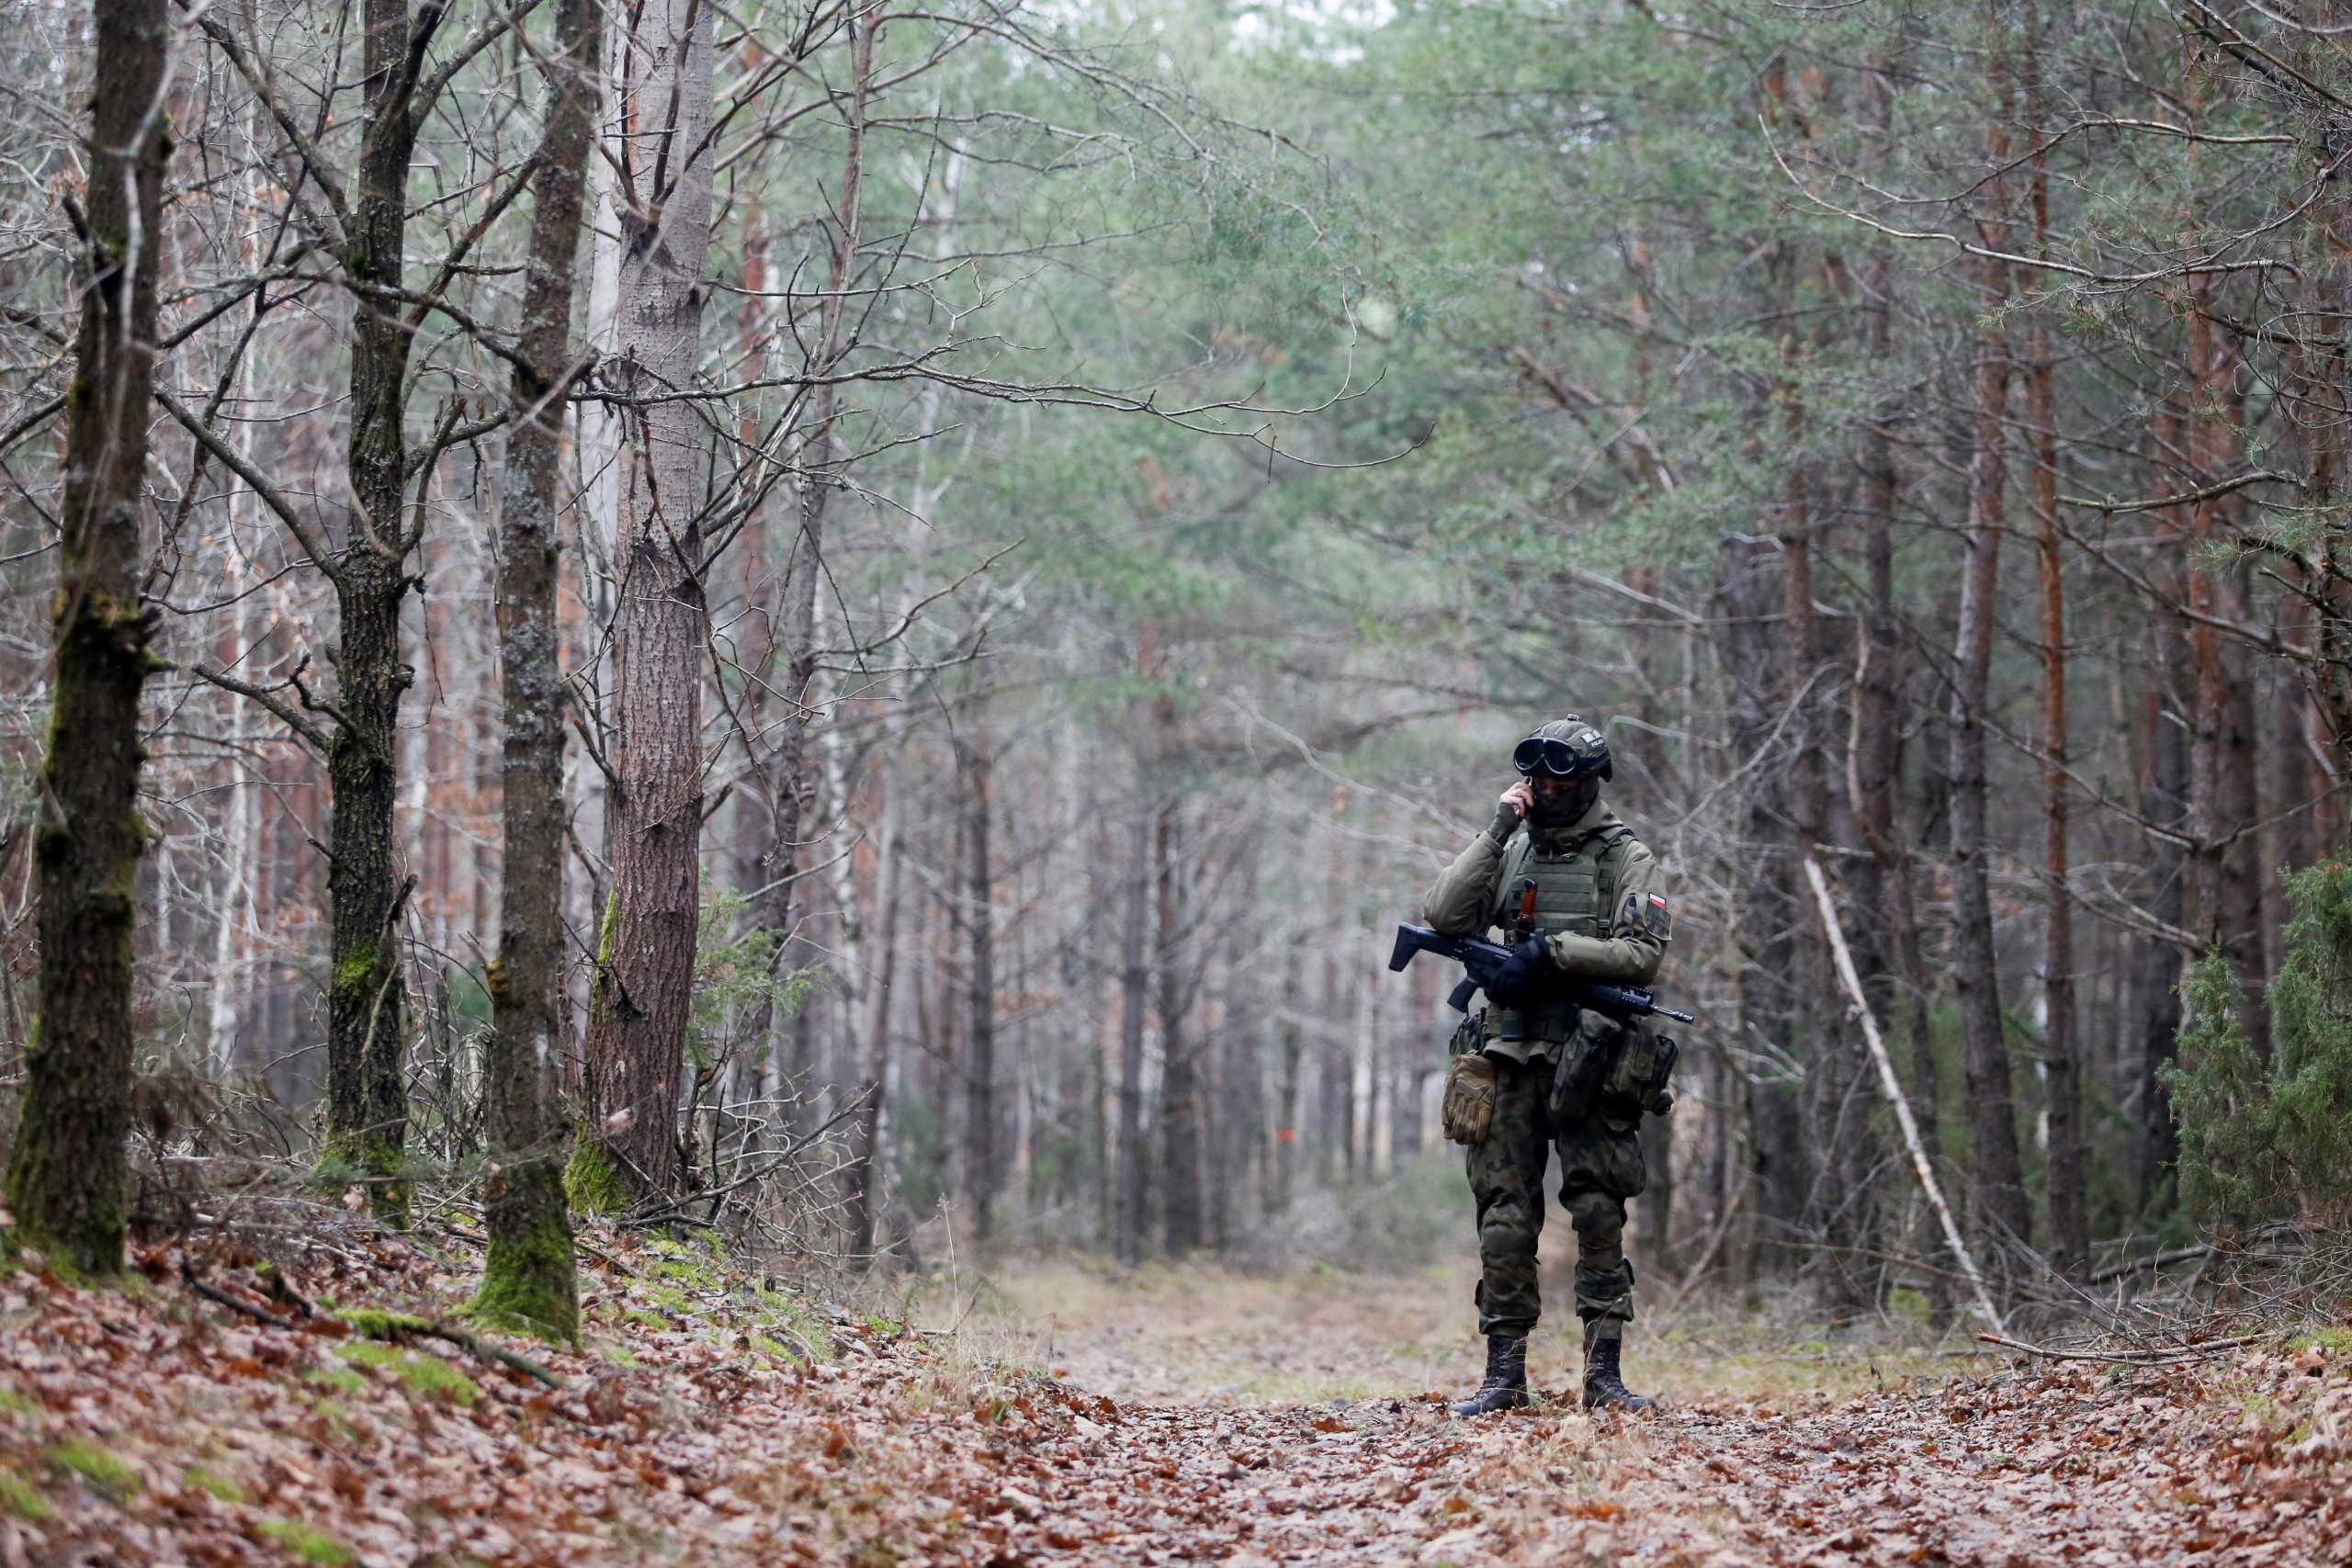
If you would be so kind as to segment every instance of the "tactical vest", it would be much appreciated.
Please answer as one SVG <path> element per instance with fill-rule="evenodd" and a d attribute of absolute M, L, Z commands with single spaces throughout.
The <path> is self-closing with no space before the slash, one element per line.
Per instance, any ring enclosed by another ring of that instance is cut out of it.
<path fill-rule="evenodd" d="M 1537 888 L 1533 929 L 1544 936 L 1568 933 L 1605 940 L 1610 934 L 1624 845 L 1634 836 L 1623 823 L 1610 823 L 1587 832 L 1557 851 L 1544 850 L 1525 834 L 1515 840 L 1505 859 L 1496 923 L 1513 934 L 1520 918 L 1521 883 L 1532 879 Z M 1558 1043 L 1573 1033 L 1577 1009 L 1567 1002 L 1539 1002 L 1524 1011 L 1491 1008 L 1490 1025 L 1500 1038 Z"/>

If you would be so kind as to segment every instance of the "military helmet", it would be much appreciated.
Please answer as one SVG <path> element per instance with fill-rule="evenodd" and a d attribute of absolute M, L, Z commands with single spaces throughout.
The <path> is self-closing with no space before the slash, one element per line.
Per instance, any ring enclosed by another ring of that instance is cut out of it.
<path fill-rule="evenodd" d="M 1571 779 L 1595 775 L 1605 781 L 1613 778 L 1613 765 L 1608 742 L 1600 731 L 1572 714 L 1541 727 L 1514 748 L 1513 765 L 1521 774 L 1530 775 L 1539 773 Z"/>

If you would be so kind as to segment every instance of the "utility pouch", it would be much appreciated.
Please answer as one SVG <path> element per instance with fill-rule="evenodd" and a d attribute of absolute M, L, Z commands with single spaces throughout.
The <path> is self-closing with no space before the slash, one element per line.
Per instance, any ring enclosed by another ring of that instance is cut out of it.
<path fill-rule="evenodd" d="M 1474 1051 L 1453 1056 L 1441 1105 L 1441 1126 L 1446 1140 L 1469 1147 L 1484 1143 L 1491 1124 L 1496 1100 L 1496 1066 L 1491 1059 Z"/>
<path fill-rule="evenodd" d="M 1637 1021 L 1619 1029 L 1601 1089 L 1601 1098 L 1610 1109 L 1625 1115 L 1661 1114 L 1673 1104 L 1668 1086 L 1679 1048 L 1672 1038 L 1657 1032 L 1646 1021 Z"/>
<path fill-rule="evenodd" d="M 1483 1050 L 1488 1037 L 1486 1020 L 1486 1009 L 1474 1012 L 1467 1012 L 1457 1024 L 1448 1044 L 1447 1051 L 1450 1058 L 1476 1054 Z"/>
<path fill-rule="evenodd" d="M 1623 1029 L 1605 1015 L 1588 1009 L 1578 1010 L 1558 1052 L 1547 1101 L 1547 1116 L 1557 1124 L 1589 1114 L 1595 1107 L 1611 1066 L 1616 1040 Z"/>

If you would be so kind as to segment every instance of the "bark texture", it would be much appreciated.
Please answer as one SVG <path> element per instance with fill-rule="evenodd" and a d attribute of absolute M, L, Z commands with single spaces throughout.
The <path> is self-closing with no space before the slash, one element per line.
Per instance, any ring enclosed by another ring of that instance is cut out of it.
<path fill-rule="evenodd" d="M 826 516 L 838 478 L 838 451 L 833 427 L 838 410 L 838 387 L 829 379 L 809 388 L 800 421 L 808 429 L 797 455 L 794 487 L 797 527 L 775 616 L 785 649 L 780 686 L 785 702 L 774 745 L 757 770 L 772 828 L 772 840 L 749 911 L 754 927 L 772 936 L 775 981 L 784 979 L 793 905 L 793 872 L 814 814 L 818 767 L 811 758 L 815 727 L 824 715 L 819 695 L 819 583 L 825 571 Z M 861 243 L 865 111 L 880 9 L 868 6 L 854 15 L 846 138 L 838 216 L 826 229 L 829 259 L 816 338 L 808 355 L 808 374 L 820 378 L 833 375 L 849 346 L 849 288 Z M 746 1033 L 755 1044 L 767 1042 L 774 1029 L 773 986 L 747 1014 Z"/>
<path fill-rule="evenodd" d="M 1158 1012 L 1164 1065 L 1160 1116 L 1164 1224 L 1167 1250 L 1178 1256 L 1200 1247 L 1207 1238 L 1203 1160 L 1205 1133 L 1200 1049 L 1184 1027 L 1189 998 L 1178 949 L 1188 919 L 1186 891 L 1181 862 L 1180 807 L 1170 801 L 1158 813 L 1154 844 L 1157 919 Z"/>
<path fill-rule="evenodd" d="M 406 192 L 422 107 L 415 98 L 426 49 L 444 13 L 429 6 L 412 21 L 406 0 L 366 0 L 363 51 L 367 98 L 359 164 L 351 194 L 344 271 L 355 298 L 347 466 L 352 502 L 349 535 L 331 570 L 338 611 L 336 724 L 327 754 L 333 805 L 330 933 L 328 1155 L 364 1183 L 378 1217 L 402 1223 L 408 1207 L 405 1154 L 407 1111 L 402 1074 L 406 1024 L 397 928 L 413 880 L 402 877 L 394 826 L 399 795 L 398 711 L 415 673 L 402 657 L 400 615 L 413 581 L 407 563 L 422 531 L 402 517 L 413 465 L 405 430 L 409 361 L 416 322 L 401 299 L 408 212 Z"/>
<path fill-rule="evenodd" d="M 172 28 L 164 0 L 96 0 L 87 229 L 75 282 L 82 293 L 74 374 L 68 394 L 58 591 L 53 604 L 54 686 L 36 848 L 40 1012 L 6 1187 L 18 1240 L 49 1249 L 83 1272 L 111 1275 L 122 1266 L 133 1042 L 131 999 L 136 869 L 145 835 L 135 805 L 142 750 L 139 717 L 153 618 L 140 605 L 141 512 L 161 281 L 162 190 L 171 147 L 162 98 Z"/>
<path fill-rule="evenodd" d="M 1000 1171 L 996 1055 L 994 896 L 990 840 L 990 759 L 987 740 L 978 737 L 957 747 L 967 821 L 964 840 L 967 859 L 965 904 L 969 956 L 967 996 L 969 1053 L 967 1065 L 969 1111 L 967 1131 L 967 1188 L 977 1239 L 985 1243 L 991 1235 L 993 1208 Z"/>
<path fill-rule="evenodd" d="M 1989 321 L 1979 332 L 1973 388 L 1975 447 L 1969 477 L 1969 512 L 1955 650 L 1948 769 L 1954 908 L 1954 980 L 1963 1032 L 1978 1224 L 2020 1242 L 2030 1239 L 2030 1214 L 2023 1185 L 1997 971 L 1990 894 L 1986 712 L 1998 600 L 1998 556 L 2005 524 L 2006 434 L 2011 372 L 2010 350 L 1998 324 Z M 1997 310 L 2009 292 L 2006 265 L 1988 260 L 1979 275 L 1988 311 Z M 2004 129 L 1989 138 L 1996 164 L 2007 158 L 2007 138 Z M 1999 239 L 1999 224 L 1982 225 L 1989 240 Z"/>
<path fill-rule="evenodd" d="M 2152 626 L 2155 679 L 2142 697 L 2138 808 L 2142 818 L 2170 833 L 2147 833 L 2147 869 L 2140 898 L 2156 919 L 2177 928 L 2185 918 L 2188 854 L 2175 835 L 2188 827 L 2188 739 L 2167 690 L 2177 682 L 2182 640 L 2177 626 L 2160 619 Z M 2181 1018 L 2179 989 L 2182 951 L 2170 942 L 2147 940 L 2134 943 L 2131 966 L 2132 1015 L 2127 1047 L 2135 1059 L 2141 1134 L 2134 1154 L 2135 1195 L 2142 1213 L 2158 1213 L 2169 1204 L 2178 1143 L 2164 1075 L 2176 1058 Z"/>
<path fill-rule="evenodd" d="M 512 397 L 514 413 L 501 517 L 497 610 L 503 697 L 502 804 L 505 871 L 501 885 L 499 953 L 491 977 L 495 1023 L 482 1061 L 488 1141 L 495 1167 L 484 1197 L 490 1250 L 475 1310 L 565 1340 L 578 1337 L 577 1285 L 552 1078 L 560 1043 L 562 969 L 563 739 L 557 586 L 562 491 L 563 391 L 574 376 L 571 324 L 588 159 L 592 156 L 603 41 L 603 11 L 595 0 L 560 0 L 549 71 L 547 119 L 533 183 L 534 209 Z"/>
<path fill-rule="evenodd" d="M 1118 1173 L 1114 1241 L 1119 1260 L 1131 1264 L 1140 1261 L 1146 1220 L 1148 1152 L 1143 1142 L 1143 1082 L 1145 1022 L 1150 969 L 1148 923 L 1153 813 L 1142 804 L 1133 809 L 1120 940 L 1121 997 L 1117 1143 Z"/>
<path fill-rule="evenodd" d="M 2066 621 L 2063 544 L 2058 525 L 2058 448 L 2054 389 L 2054 346 L 2046 327 L 2038 321 L 2028 336 L 2027 420 L 2033 454 L 2030 492 L 2038 530 L 2037 560 L 2041 626 L 2044 864 L 2047 907 L 2043 983 L 2046 1011 L 2043 1054 L 2048 1099 L 2048 1196 L 2052 1260 L 2064 1272 L 2078 1271 L 2087 1260 L 2089 1241 L 2083 1151 L 2081 1051 L 2076 1040 L 2073 904 L 2070 887 Z M 2042 109 L 2040 7 L 2027 0 L 2023 67 L 2027 123 L 2039 124 Z M 2050 251 L 2049 181 L 2045 151 L 2037 151 L 2030 162 L 2030 194 L 2037 253 L 2046 258 Z"/>
<path fill-rule="evenodd" d="M 862 1268 L 872 1259 L 880 1176 L 875 1167 L 884 1156 L 883 1134 L 890 1075 L 890 1018 L 903 852 L 899 829 L 894 818 L 887 818 L 876 877 L 873 991 L 868 1021 L 865 1074 L 867 1100 L 854 1126 L 850 1165 L 846 1174 L 845 1209 L 853 1258 Z"/>
<path fill-rule="evenodd" d="M 1773 750 L 1782 743 L 1788 649 L 1777 624 L 1786 608 L 1786 567 L 1762 541 L 1737 536 L 1724 540 L 1719 551 L 1718 601 L 1724 612 L 1719 655 L 1731 681 L 1730 738 L 1747 776 L 1741 782 L 1738 821 L 1747 852 L 1738 873 L 1738 1001 L 1742 1035 L 1768 1045 L 1769 1060 L 1753 1071 L 1751 1088 L 1748 1215 L 1766 1249 L 1741 1259 L 1744 1264 L 1782 1272 L 1795 1265 L 1799 1254 L 1784 1244 L 1797 1237 L 1804 1224 L 1815 1161 L 1805 1137 L 1801 1078 L 1795 1069 L 1796 908 L 1789 861 L 1790 818 L 1785 762 Z"/>
<path fill-rule="evenodd" d="M 618 784 L 607 819 L 613 887 L 602 926 L 586 1053 L 591 1107 L 613 1176 L 628 1190 L 669 1191 L 679 1179 L 678 1103 L 697 936 L 704 770 L 699 733 L 705 634 L 703 468 L 707 433 L 694 404 L 674 399 L 696 381 L 712 209 L 714 10 L 701 0 L 655 0 L 634 13 L 612 49 L 621 118 L 616 201 L 619 244 L 615 383 L 625 399 L 617 533 L 622 581 L 615 638 Z"/>

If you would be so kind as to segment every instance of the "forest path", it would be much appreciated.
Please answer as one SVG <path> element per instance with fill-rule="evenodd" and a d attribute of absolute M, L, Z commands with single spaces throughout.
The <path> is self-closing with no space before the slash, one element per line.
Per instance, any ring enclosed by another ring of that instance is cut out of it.
<path fill-rule="evenodd" d="M 1553 1396 L 1532 1410 L 1460 1422 L 1432 1397 L 1476 1380 L 1456 1276 L 1370 1280 L 1315 1274 L 1278 1282 L 1166 1269 L 1124 1282 L 1057 1269 L 1008 1278 L 1007 1293 L 1026 1312 L 1049 1315 L 1055 1371 L 1074 1390 L 1072 1427 L 1032 1450 L 1018 1502 L 1035 1517 L 1012 1537 L 1090 1562 L 1755 1564 L 2280 1563 L 2352 1562 L 2342 1451 L 2311 1439 L 2352 1415 L 2352 1379 L 2274 1355 L 2189 1370 L 2022 1369 L 1979 1359 L 1972 1376 L 1866 1349 L 1808 1356 L 1737 1351 L 1680 1326 L 1628 1357 L 1635 1383 L 1669 1392 L 1665 1408 L 1632 1419 L 1576 1410 L 1568 1336 L 1539 1337 L 1534 1382 Z M 2298 1420 L 2284 1416 L 2300 1398 L 2318 1402 Z"/>
<path fill-rule="evenodd" d="M 295 1561 L 397 1568 L 470 1562 L 513 1567 L 1140 1568 L 1144 1563 L 1753 1566 L 2352 1563 L 2352 1333 L 2337 1330 L 2164 1370 L 1932 1361 L 1883 1348 L 1793 1345 L 1745 1324 L 1645 1319 L 1628 1360 L 1636 1382 L 1669 1402 L 1641 1417 L 1589 1416 L 1557 1396 L 1573 1386 L 1567 1334 L 1538 1337 L 1538 1408 L 1456 1422 L 1441 1406 L 1476 1373 L 1461 1275 L 1236 1277 L 1207 1269 L 999 1269 L 914 1303 L 915 1325 L 718 1278 L 691 1247 L 604 1231 L 583 1285 L 589 1342 L 576 1350 L 534 1345 L 560 1388 L 445 1338 L 393 1344 L 273 1313 L 258 1258 L 153 1250 L 135 1290 L 85 1289 L 29 1264 L 0 1274 L 0 1568 L 124 1564 L 276 1568 Z M 304 1294 L 447 1318 L 471 1281 L 425 1249 L 355 1230 L 302 1274 Z M 186 1269 L 209 1279 L 210 1297 L 183 1288 Z"/>

